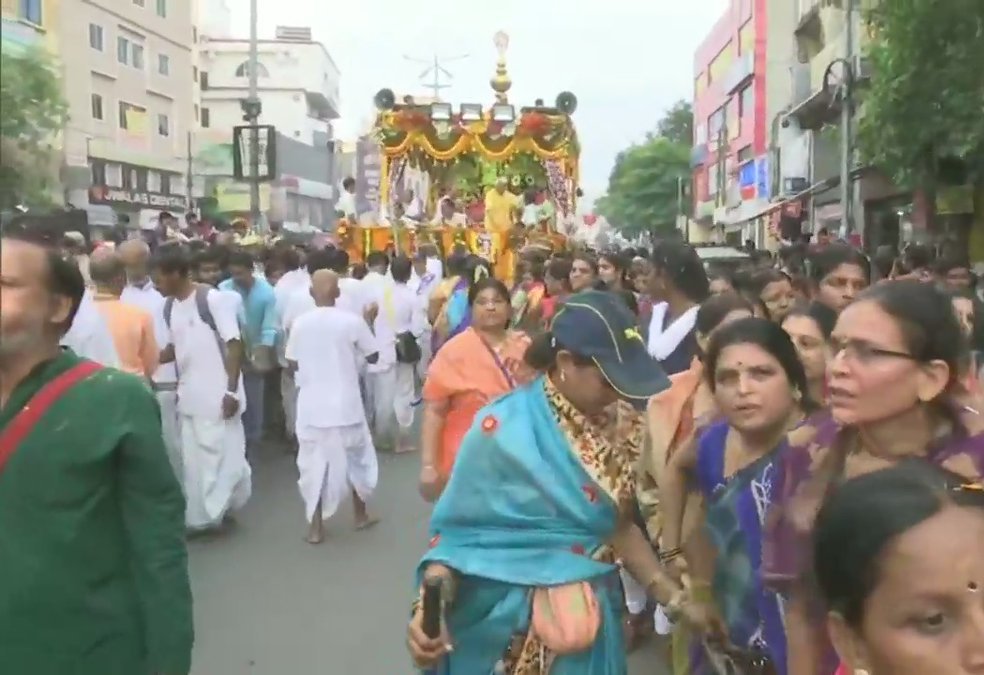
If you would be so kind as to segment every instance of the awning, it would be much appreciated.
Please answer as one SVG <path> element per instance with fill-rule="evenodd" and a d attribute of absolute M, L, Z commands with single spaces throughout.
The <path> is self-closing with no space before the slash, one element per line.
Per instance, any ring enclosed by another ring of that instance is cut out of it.
<path fill-rule="evenodd" d="M 782 208 L 787 205 L 798 201 L 816 194 L 819 194 L 835 188 L 839 185 L 840 181 L 839 177 L 833 177 L 814 184 L 802 191 L 781 201 L 772 203 L 759 212 L 749 217 L 745 222 L 757 219 L 770 214 Z"/>
<path fill-rule="evenodd" d="M 803 130 L 820 130 L 827 124 L 836 121 L 841 109 L 840 99 L 832 94 L 828 89 L 821 88 L 790 110 L 786 116 L 794 118 Z"/>

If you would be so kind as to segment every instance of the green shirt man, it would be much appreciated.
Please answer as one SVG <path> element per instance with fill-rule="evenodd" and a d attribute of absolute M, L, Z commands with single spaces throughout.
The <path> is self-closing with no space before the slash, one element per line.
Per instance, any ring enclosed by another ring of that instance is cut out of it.
<path fill-rule="evenodd" d="M 188 675 L 193 641 L 192 606 L 184 538 L 184 500 L 164 449 L 159 411 L 153 394 L 139 378 L 106 367 L 78 381 L 52 404 L 0 465 L 0 672 L 12 675 Z M 82 361 L 71 350 L 58 350 L 59 330 L 68 328 L 84 287 L 70 270 L 51 267 L 73 264 L 33 243 L 4 237 L 0 251 L 0 439 L 23 409 L 44 386 Z"/>

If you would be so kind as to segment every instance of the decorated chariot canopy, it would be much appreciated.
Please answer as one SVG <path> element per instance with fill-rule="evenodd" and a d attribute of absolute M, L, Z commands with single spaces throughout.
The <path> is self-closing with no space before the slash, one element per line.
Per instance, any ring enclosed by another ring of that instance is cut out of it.
<path fill-rule="evenodd" d="M 504 176 L 514 192 L 534 189 L 547 191 L 562 213 L 573 213 L 576 207 L 580 147 L 572 115 L 578 106 L 574 93 L 563 91 L 550 106 L 539 98 L 532 105 L 518 108 L 510 102 L 507 95 L 512 83 L 506 67 L 505 55 L 509 38 L 501 32 L 494 37 L 499 56 L 495 73 L 490 82 L 496 98 L 492 104 L 462 103 L 457 106 L 443 101 L 420 103 L 409 96 L 398 102 L 392 89 L 380 89 L 374 100 L 378 112 L 372 132 L 385 158 L 384 174 L 393 179 L 406 166 L 425 172 L 433 178 L 433 185 L 480 197 Z"/>

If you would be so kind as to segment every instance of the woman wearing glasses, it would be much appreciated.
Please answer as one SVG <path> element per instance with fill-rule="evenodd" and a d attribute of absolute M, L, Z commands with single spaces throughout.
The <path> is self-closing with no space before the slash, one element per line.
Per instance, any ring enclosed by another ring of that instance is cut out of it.
<path fill-rule="evenodd" d="M 808 551 L 816 514 L 831 490 L 841 481 L 894 465 L 905 459 L 918 456 L 972 482 L 984 475 L 984 419 L 980 402 L 955 399 L 964 347 L 959 324 L 946 297 L 931 285 L 913 281 L 900 281 L 872 287 L 842 311 L 831 338 L 832 358 L 828 361 L 829 413 L 816 416 L 789 435 L 790 447 L 778 460 L 773 505 L 768 516 L 763 551 L 763 577 L 786 601 L 786 619 L 790 675 L 826 675 L 836 669 L 836 660 L 822 625 L 823 617 L 816 599 L 807 592 Z"/>

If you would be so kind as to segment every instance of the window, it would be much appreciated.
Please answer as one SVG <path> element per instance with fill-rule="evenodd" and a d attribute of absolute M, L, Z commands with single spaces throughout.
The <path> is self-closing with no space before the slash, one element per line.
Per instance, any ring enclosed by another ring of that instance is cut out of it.
<path fill-rule="evenodd" d="M 203 107 L 201 109 L 201 128 L 210 128 L 210 112 L 209 108 Z"/>
<path fill-rule="evenodd" d="M 91 185 L 101 186 L 106 185 L 106 163 L 98 160 L 90 160 L 89 164 L 91 175 Z"/>
<path fill-rule="evenodd" d="M 245 61 L 238 66 L 235 72 L 235 77 L 249 77 L 250 71 L 250 65 L 248 61 Z M 257 63 L 257 77 L 269 77 L 268 71 L 262 63 Z"/>
<path fill-rule="evenodd" d="M 100 94 L 93 93 L 91 96 L 91 110 L 92 118 L 96 120 L 104 120 L 103 104 L 103 100 Z"/>
<path fill-rule="evenodd" d="M 709 197 L 713 197 L 717 195 L 719 190 L 719 178 L 720 180 L 719 171 L 720 167 L 719 163 L 716 162 L 708 166 L 707 173 L 708 195 Z"/>
<path fill-rule="evenodd" d="M 42 0 L 19 0 L 19 18 L 23 19 L 36 25 L 42 25 L 43 16 L 42 15 Z"/>
<path fill-rule="evenodd" d="M 132 61 L 131 65 L 136 69 L 141 70 L 144 68 L 144 50 L 143 46 L 135 43 L 131 43 L 131 53 Z"/>
<path fill-rule="evenodd" d="M 105 185 L 108 187 L 120 188 L 123 186 L 122 167 L 120 164 L 114 163 L 106 163 L 103 170 L 105 181 Z"/>
<path fill-rule="evenodd" d="M 141 133 L 145 130 L 139 127 L 146 126 L 141 122 L 144 122 L 146 110 L 144 108 L 121 101 L 119 103 L 119 128 L 137 133 Z"/>
<path fill-rule="evenodd" d="M 145 7 L 145 0 L 132 0 L 134 5 L 141 7 Z"/>
<path fill-rule="evenodd" d="M 200 87 L 203 91 L 208 89 L 208 72 L 204 71 L 201 71 L 199 80 L 200 82 Z"/>
<path fill-rule="evenodd" d="M 725 128 L 726 105 L 713 113 L 708 119 L 708 137 L 716 140 L 718 136 Z"/>
<path fill-rule="evenodd" d="M 199 72 L 197 67 L 193 65 L 193 82 L 198 83 L 199 79 Z"/>
<path fill-rule="evenodd" d="M 170 124 L 168 115 L 164 114 L 158 114 L 158 134 L 163 137 L 168 137 L 170 134 Z"/>
<path fill-rule="evenodd" d="M 147 191 L 153 193 L 161 193 L 161 175 L 159 172 L 151 170 L 147 172 Z"/>
<path fill-rule="evenodd" d="M 200 121 L 200 109 L 198 104 L 194 104 L 194 118 L 196 123 Z"/>
<path fill-rule="evenodd" d="M 747 145 L 739 150 L 737 156 L 737 160 L 739 164 L 741 164 L 752 159 L 753 159 L 753 150 L 751 145 Z"/>
<path fill-rule="evenodd" d="M 130 41 L 125 37 L 119 36 L 117 42 L 117 50 L 118 62 L 122 64 L 130 64 Z"/>
<path fill-rule="evenodd" d="M 754 113 L 754 92 L 753 85 L 751 84 L 742 89 L 739 95 L 739 116 L 743 118 Z"/>
<path fill-rule="evenodd" d="M 102 26 L 90 23 L 89 26 L 89 39 L 90 47 L 99 51 L 103 51 L 104 45 L 104 35 Z"/>
<path fill-rule="evenodd" d="M 165 76 L 169 75 L 169 57 L 164 54 L 158 54 L 158 73 Z"/>
<path fill-rule="evenodd" d="M 156 13 L 159 17 L 166 18 L 167 16 L 167 0 L 156 0 Z"/>

